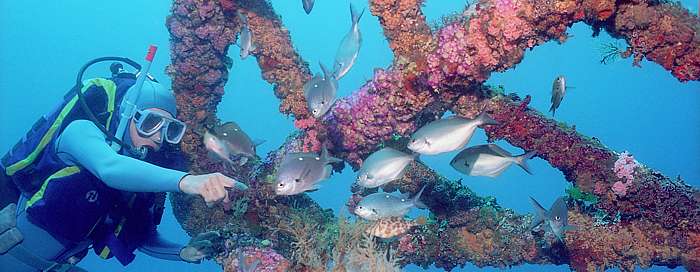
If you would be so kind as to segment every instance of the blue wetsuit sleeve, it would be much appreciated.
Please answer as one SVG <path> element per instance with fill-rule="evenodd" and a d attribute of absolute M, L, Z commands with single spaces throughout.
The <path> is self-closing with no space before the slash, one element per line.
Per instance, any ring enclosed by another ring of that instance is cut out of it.
<path fill-rule="evenodd" d="M 180 252 L 183 247 L 182 245 L 171 242 L 163 238 L 157 231 L 153 230 L 149 235 L 143 245 L 138 248 L 143 253 L 156 258 L 168 260 L 179 261 L 184 261 L 180 256 Z"/>
<path fill-rule="evenodd" d="M 119 154 L 112 149 L 107 143 L 106 136 L 92 122 L 85 120 L 77 120 L 70 123 L 63 131 L 57 140 L 55 149 L 60 159 L 67 164 L 81 166 L 89 171 L 108 186 L 115 189 L 133 192 L 179 192 L 179 180 L 188 173 L 161 167 L 127 156 Z"/>

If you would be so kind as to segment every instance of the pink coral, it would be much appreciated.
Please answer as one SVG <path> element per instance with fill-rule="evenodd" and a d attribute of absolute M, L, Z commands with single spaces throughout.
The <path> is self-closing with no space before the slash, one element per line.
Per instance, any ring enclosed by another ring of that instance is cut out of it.
<path fill-rule="evenodd" d="M 404 235 L 399 239 L 399 243 L 398 250 L 403 252 L 405 254 L 409 254 L 414 252 L 418 249 L 413 245 L 412 240 L 412 235 L 406 234 L 408 235 Z"/>
<path fill-rule="evenodd" d="M 270 248 L 245 247 L 236 251 L 226 260 L 225 271 L 239 271 L 239 265 L 238 254 L 239 250 L 243 250 L 244 261 L 248 267 L 249 266 L 258 260 L 259 262 L 254 270 L 258 272 L 270 272 L 287 271 L 291 264 L 281 255 Z"/>
<path fill-rule="evenodd" d="M 619 196 L 625 196 L 627 193 L 628 186 L 630 186 L 634 180 L 634 169 L 639 165 L 635 159 L 626 151 L 620 154 L 619 154 L 618 158 L 614 164 L 613 170 L 618 178 L 623 179 L 614 183 L 612 189 L 615 194 Z"/>

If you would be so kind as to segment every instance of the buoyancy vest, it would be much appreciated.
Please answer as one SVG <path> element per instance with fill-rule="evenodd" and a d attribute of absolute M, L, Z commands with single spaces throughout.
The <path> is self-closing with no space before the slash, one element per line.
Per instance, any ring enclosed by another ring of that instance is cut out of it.
<path fill-rule="evenodd" d="M 147 235 L 160 223 L 166 194 L 124 192 L 109 187 L 87 170 L 78 166 L 68 165 L 58 158 L 55 149 L 56 140 L 66 126 L 75 120 L 88 119 L 86 114 L 78 104 L 78 97 L 74 90 L 66 95 L 62 103 L 38 120 L 24 138 L 2 158 L 3 173 L 11 179 L 23 195 L 28 198 L 26 212 L 30 221 L 48 232 L 68 248 L 86 240 L 91 240 L 97 254 L 106 259 L 115 256 L 125 266 L 134 258 L 133 252 L 144 240 Z M 106 127 L 109 132 L 115 133 L 119 118 L 119 106 L 128 89 L 135 83 L 135 77 L 123 74 L 109 79 L 99 78 L 88 80 L 81 89 L 88 105 L 98 121 Z M 162 163 L 148 161 L 164 167 Z"/>

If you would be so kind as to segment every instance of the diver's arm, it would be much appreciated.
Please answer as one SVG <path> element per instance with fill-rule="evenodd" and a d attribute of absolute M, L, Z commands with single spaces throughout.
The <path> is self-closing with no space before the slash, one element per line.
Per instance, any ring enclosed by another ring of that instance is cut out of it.
<path fill-rule="evenodd" d="M 153 230 L 149 235 L 145 242 L 138 249 L 145 254 L 157 258 L 167 260 L 180 261 L 184 261 L 180 256 L 180 252 L 184 245 L 177 244 L 169 241 L 163 238 L 157 231 Z"/>
<path fill-rule="evenodd" d="M 187 173 L 161 167 L 130 157 L 118 154 L 107 143 L 106 137 L 91 121 L 83 120 L 77 120 L 70 123 L 63 131 L 56 142 L 56 151 L 60 159 L 69 164 L 78 165 L 85 168 L 101 180 L 108 186 L 115 189 L 134 192 L 179 192 L 179 182 Z"/>

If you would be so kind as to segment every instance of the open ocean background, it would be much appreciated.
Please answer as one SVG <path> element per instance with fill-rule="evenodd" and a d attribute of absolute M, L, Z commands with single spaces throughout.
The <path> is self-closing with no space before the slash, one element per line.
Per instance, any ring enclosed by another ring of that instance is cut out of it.
<path fill-rule="evenodd" d="M 488 84 L 503 85 L 508 92 L 533 96 L 530 106 L 547 113 L 553 79 L 560 74 L 567 76 L 567 83 L 576 88 L 568 91 L 557 113 L 556 119 L 576 127 L 583 134 L 596 137 L 614 151 L 628 151 L 639 161 L 671 177 L 679 175 L 688 183 L 696 187 L 700 186 L 700 82 L 680 83 L 657 64 L 643 60 L 640 68 L 632 66 L 631 59 L 622 59 L 607 65 L 600 64 L 600 45 L 614 41 L 604 32 L 593 38 L 591 28 L 579 22 L 568 31 L 573 37 L 563 44 L 550 42 L 526 53 L 524 60 L 513 69 L 492 75 Z M 125 56 L 141 62 L 150 43 L 160 46 L 150 72 L 168 88 L 171 81 L 163 72 L 169 63 L 169 34 L 164 23 L 170 8 L 170 1 L 0 0 L 0 144 L 0 155 L 5 153 L 30 127 L 37 118 L 55 105 L 74 83 L 77 71 L 86 61 L 103 56 Z M 219 106 L 218 117 L 224 121 L 235 120 L 254 138 L 267 140 L 258 150 L 260 157 L 279 147 L 293 129 L 293 119 L 278 113 L 279 100 L 274 97 L 271 85 L 263 81 L 254 58 L 239 60 L 239 47 L 231 46 L 228 54 L 234 61 L 224 98 Z M 294 46 L 315 72 L 319 72 L 318 61 L 331 65 L 338 45 L 350 26 L 349 0 L 317 0 L 310 15 L 305 14 L 299 0 L 274 0 L 273 5 L 292 35 Z M 463 183 L 479 194 L 495 196 L 500 204 L 519 213 L 531 213 L 532 209 L 527 197 L 532 196 L 547 207 L 570 185 L 559 171 L 551 167 L 543 160 L 536 158 L 529 163 L 535 175 L 529 175 L 515 166 L 496 179 L 464 177 Z M 365 1 L 353 0 L 354 5 L 367 8 L 360 22 L 363 42 L 357 62 L 340 83 L 339 97 L 349 95 L 372 76 L 374 68 L 386 67 L 391 63 L 392 55 L 376 17 L 372 16 Z M 115 259 L 104 261 L 91 252 L 79 265 L 90 271 L 220 271 L 220 267 L 210 260 L 198 265 L 160 260 L 138 253 L 135 261 L 124 269 Z M 355 175 L 347 166 L 345 171 L 324 182 L 322 189 L 310 195 L 324 207 L 347 213 L 344 203 Z M 426 1 L 424 11 L 432 25 L 440 22 L 442 17 L 462 10 L 466 1 L 446 0 Z M 186 243 L 189 239 L 177 223 L 168 206 L 159 230 L 173 241 Z M 422 160 L 444 175 L 454 180 L 462 176 L 447 164 L 456 152 L 435 156 L 423 156 Z M 568 266 L 525 265 L 509 268 L 515 271 L 569 271 Z M 106 66 L 94 66 L 85 77 L 110 76 Z M 683 0 L 681 4 L 697 14 L 698 0 Z M 478 134 L 470 141 L 470 145 L 485 143 L 484 131 L 478 130 Z M 517 155 L 522 151 L 503 142 L 497 143 Z M 464 268 L 453 271 L 471 271 L 480 269 L 468 263 Z M 407 266 L 404 271 L 425 271 L 419 267 Z M 664 267 L 654 267 L 646 271 L 672 271 Z M 480 268 L 484 271 L 504 270 L 496 268 Z M 428 271 L 442 271 L 431 267 Z"/>

